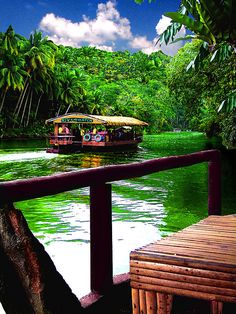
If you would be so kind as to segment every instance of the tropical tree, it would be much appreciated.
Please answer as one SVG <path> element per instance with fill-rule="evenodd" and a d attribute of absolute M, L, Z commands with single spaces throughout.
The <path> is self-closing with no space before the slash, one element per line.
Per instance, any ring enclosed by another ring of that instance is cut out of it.
<path fill-rule="evenodd" d="M 184 26 L 194 33 L 183 38 L 178 38 L 177 40 L 201 39 L 203 42 L 199 48 L 199 52 L 196 56 L 190 63 L 186 69 L 200 69 L 203 60 L 210 55 L 211 56 L 210 60 L 221 62 L 235 54 L 236 50 L 236 2 L 231 0 L 182 0 L 179 10 L 176 12 L 168 12 L 164 14 L 171 19 L 171 23 L 161 35 L 158 40 L 161 43 L 165 42 L 167 44 L 171 42 L 175 42 L 174 38 L 183 25 Z M 236 88 L 234 85 L 232 89 L 228 94 L 228 98 L 224 100 L 219 108 L 219 112 L 223 108 L 229 111 L 236 108 Z M 134 0 L 138 3 L 142 3 L 144 0 Z"/>
<path fill-rule="evenodd" d="M 44 120 L 50 116 L 67 112 L 71 110 L 97 114 L 126 114 L 147 119 L 152 123 L 156 121 L 164 121 L 165 117 L 161 114 L 164 109 L 164 96 L 162 105 L 158 99 L 166 93 L 161 93 L 166 79 L 165 70 L 170 58 L 159 52 L 148 56 L 141 52 L 132 55 L 128 51 L 120 52 L 109 52 L 90 47 L 77 48 L 57 46 L 52 43 L 39 32 L 34 32 L 29 39 L 15 35 L 11 27 L 8 31 L 7 42 L 5 33 L 0 33 L 0 52 L 1 56 L 0 75 L 1 86 L 0 91 L 0 101 L 2 112 L 0 119 L 4 126 L 17 128 L 23 126 L 34 127 L 38 123 L 44 124 Z M 162 123 L 158 122 L 158 126 L 162 128 Z M 165 106 L 168 108 L 169 99 Z M 9 39 L 12 38 L 11 45 Z"/>
<path fill-rule="evenodd" d="M 230 117 L 235 116 L 234 111 L 228 113 L 223 111 L 218 113 L 217 109 L 227 93 L 231 90 L 230 80 L 234 70 L 232 67 L 232 57 L 219 63 L 212 62 L 208 59 L 205 59 L 200 69 L 196 72 L 190 72 L 185 70 L 190 61 L 197 55 L 201 41 L 195 41 L 185 44 L 173 58 L 167 68 L 167 84 L 173 99 L 174 108 L 176 112 L 176 117 L 181 117 L 180 123 L 184 122 L 188 128 L 206 133 L 210 137 L 220 135 L 225 146 L 232 147 L 236 145 L 235 128 L 235 119 Z"/>
<path fill-rule="evenodd" d="M 55 66 L 52 87 L 52 91 L 51 96 L 52 100 L 58 104 L 56 105 L 57 111 L 56 115 L 62 112 L 67 112 L 70 110 L 79 110 L 80 106 L 81 98 L 86 97 L 85 84 L 86 77 L 79 69 L 75 68 L 71 68 L 63 64 L 58 64 Z"/>
<path fill-rule="evenodd" d="M 234 1 L 228 0 L 207 0 L 209 1 L 201 0 L 197 1 L 189 0 L 182 0 L 180 8 L 178 12 L 171 12 L 165 13 L 165 16 L 170 17 L 172 20 L 171 24 L 167 30 L 160 36 L 159 41 L 162 42 L 168 43 L 173 40 L 180 27 L 183 25 L 195 34 L 193 35 L 187 35 L 185 38 L 181 38 L 177 40 L 188 39 L 192 39 L 196 38 L 205 41 L 201 48 L 200 55 L 192 64 L 196 64 L 201 58 L 213 53 L 211 60 L 217 59 L 216 60 L 221 61 L 232 55 L 236 50 L 236 22 L 234 17 L 236 13 L 236 5 Z"/>
<path fill-rule="evenodd" d="M 104 115 L 106 115 L 107 111 L 107 109 L 104 102 L 104 98 L 102 93 L 98 90 L 95 90 L 90 92 L 90 110 L 91 114 Z"/>
<path fill-rule="evenodd" d="M 26 71 L 24 71 L 24 60 L 20 54 L 19 56 L 19 41 L 22 37 L 14 32 L 14 31 L 10 25 L 5 33 L 0 33 L 0 88 L 1 92 L 0 97 L 0 114 L 4 107 L 5 98 L 8 90 L 11 89 L 14 91 L 18 90 L 21 91 L 24 87 L 24 80 L 27 75 Z"/>
<path fill-rule="evenodd" d="M 32 106 L 33 97 L 37 98 L 37 108 L 35 117 L 36 117 L 41 98 L 43 93 L 48 90 L 48 86 L 51 82 L 51 78 L 50 74 L 54 66 L 54 59 L 55 53 L 57 49 L 56 45 L 51 41 L 46 38 L 48 37 L 42 37 L 42 32 L 35 31 L 32 35 L 31 33 L 29 40 L 22 41 L 21 49 L 25 59 L 25 69 L 28 73 L 28 77 L 25 82 L 24 89 L 20 95 L 14 111 L 14 118 L 16 122 L 21 112 L 20 124 L 21 126 L 26 117 L 25 125 L 28 125 Z M 27 111 L 27 106 L 28 108 L 28 114 Z"/>
<path fill-rule="evenodd" d="M 18 53 L 18 40 L 23 38 L 23 37 L 15 33 L 11 25 L 10 25 L 4 34 L 4 32 L 1 32 L 0 35 L 0 53 L 3 54 L 6 52 L 8 53 L 6 54 L 13 54 L 17 55 Z"/>
<path fill-rule="evenodd" d="M 4 105 L 5 98 L 8 90 L 11 89 L 14 91 L 16 90 L 20 91 L 24 89 L 24 83 L 26 76 L 27 78 L 27 73 L 24 69 L 23 67 L 24 61 L 22 57 L 15 55 L 11 55 L 5 54 L 3 59 L 0 60 L 0 89 L 2 90 L 0 98 L 1 99 L 0 104 L 0 113 L 2 112 Z"/>

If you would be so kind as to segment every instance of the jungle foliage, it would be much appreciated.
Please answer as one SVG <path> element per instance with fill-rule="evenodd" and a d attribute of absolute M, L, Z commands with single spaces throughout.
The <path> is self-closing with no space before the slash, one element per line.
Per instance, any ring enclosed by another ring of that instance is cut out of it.
<path fill-rule="evenodd" d="M 198 53 L 188 65 L 187 70 L 192 69 L 202 69 L 204 59 L 210 56 L 210 61 L 220 63 L 234 55 L 235 57 L 236 45 L 236 21 L 235 17 L 236 11 L 236 2 L 231 0 L 201 0 L 197 1 L 193 0 L 182 0 L 179 10 L 176 12 L 168 12 L 164 14 L 171 19 L 171 23 L 165 31 L 161 35 L 159 39 L 160 43 L 165 42 L 166 44 L 171 41 L 175 42 L 177 40 L 201 39 L 202 43 L 199 48 Z M 236 89 L 231 89 L 225 97 L 218 109 L 220 111 L 223 109 L 229 112 L 236 109 Z M 192 32 L 192 35 L 188 35 L 183 38 L 179 38 L 175 40 L 175 36 L 182 26 L 183 26 Z"/>
<path fill-rule="evenodd" d="M 189 112 L 191 112 L 195 115 L 190 120 L 190 124 L 197 125 L 209 134 L 216 133 L 220 133 L 223 139 L 224 144 L 229 147 L 236 146 L 235 118 L 236 112 L 236 53 L 236 2 L 231 0 L 201 0 L 197 1 L 193 0 L 181 0 L 179 8 L 176 12 L 168 12 L 163 15 L 170 18 L 170 24 L 158 39 L 158 42 L 167 44 L 181 40 L 200 40 L 195 47 L 195 53 L 193 53 L 185 70 L 193 72 L 189 75 L 183 72 L 184 79 L 180 79 L 178 85 L 185 89 L 179 89 L 180 93 L 177 98 L 183 98 L 183 92 L 188 91 L 192 81 L 198 82 L 196 86 L 201 93 L 196 95 L 198 100 L 193 97 L 184 97 L 187 101 L 191 100 L 188 105 L 183 107 Z M 175 38 L 176 35 L 183 26 L 192 33 L 182 38 Z M 209 88 L 204 90 L 204 85 L 209 82 Z M 134 0 L 140 4 L 145 0 Z M 177 68 L 174 72 L 178 72 L 178 62 L 176 62 Z M 172 90 L 176 95 L 177 89 Z M 191 78 L 196 76 L 198 76 L 196 80 Z M 187 85 L 182 83 L 186 80 Z M 193 108 L 189 109 L 190 103 Z M 156 0 L 148 0 L 151 2 Z M 181 102 L 180 108 L 183 103 Z M 219 115 L 215 112 L 218 111 Z"/>
<path fill-rule="evenodd" d="M 171 129 L 173 114 L 172 101 L 166 85 L 166 65 L 171 61 L 169 57 L 160 52 L 154 53 L 149 56 L 141 52 L 132 54 L 127 51 L 121 52 L 109 52 L 90 47 L 77 48 L 58 46 L 43 36 L 41 32 L 34 32 L 28 39 L 16 34 L 10 25 L 5 33 L 0 33 L 0 110 L 2 130 L 14 128 L 31 127 L 50 117 L 68 112 L 78 112 L 94 114 L 119 115 L 134 116 L 150 123 L 148 131 L 153 132 L 164 128 Z"/>
<path fill-rule="evenodd" d="M 183 129 L 186 122 L 190 129 L 204 132 L 209 137 L 221 135 L 223 143 L 226 147 L 234 147 L 236 144 L 236 129 L 235 110 L 227 111 L 218 111 L 218 109 L 227 94 L 230 94 L 231 90 L 236 88 L 236 59 L 234 55 L 220 63 L 211 63 L 210 56 L 202 61 L 202 66 L 198 70 L 192 71 L 186 71 L 186 67 L 193 58 L 198 54 L 199 48 L 202 44 L 202 40 L 194 40 L 193 42 L 185 44 L 173 58 L 169 64 L 167 72 L 167 83 L 171 94 L 174 99 L 175 116 L 179 120 L 179 124 L 184 122 Z"/>
<path fill-rule="evenodd" d="M 202 40 L 196 40 L 187 44 L 172 58 L 165 55 L 160 51 L 147 55 L 141 52 L 131 54 L 127 51 L 109 52 L 90 47 L 75 48 L 56 45 L 40 32 L 36 31 L 27 39 L 15 33 L 10 25 L 5 33 L 0 33 L 0 136 L 4 137 L 15 136 L 37 136 L 44 135 L 47 131 L 44 124 L 45 120 L 58 114 L 77 111 L 82 113 L 132 116 L 148 122 L 150 126 L 145 130 L 149 133 L 154 133 L 175 128 L 198 130 L 205 132 L 208 136 L 221 135 L 226 146 L 230 147 L 236 145 L 235 112 L 217 111 L 226 94 L 235 88 L 235 54 L 220 63 L 212 63 L 210 54 L 202 63 L 202 67 L 195 71 L 186 72 L 186 66 L 197 56 Z"/>

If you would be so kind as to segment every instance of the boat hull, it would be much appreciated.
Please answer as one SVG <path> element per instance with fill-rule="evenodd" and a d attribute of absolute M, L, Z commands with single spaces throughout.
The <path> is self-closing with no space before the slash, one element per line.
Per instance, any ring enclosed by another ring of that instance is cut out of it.
<path fill-rule="evenodd" d="M 138 149 L 138 144 L 142 141 L 138 140 L 131 140 L 127 141 L 123 141 L 103 142 L 83 142 L 75 144 L 61 145 L 54 145 L 51 147 L 47 149 L 47 153 L 71 153 L 75 152 L 92 151 L 106 151 L 121 150 L 125 150 Z"/>

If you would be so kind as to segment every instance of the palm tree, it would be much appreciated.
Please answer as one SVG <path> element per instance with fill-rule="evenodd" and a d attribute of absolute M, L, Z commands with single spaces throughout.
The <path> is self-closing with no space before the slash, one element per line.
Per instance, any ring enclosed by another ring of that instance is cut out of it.
<path fill-rule="evenodd" d="M 16 90 L 20 91 L 23 90 L 24 86 L 25 77 L 27 77 L 27 73 L 23 68 L 24 61 L 23 58 L 15 55 L 9 55 L 5 54 L 4 59 L 0 60 L 0 89 L 2 90 L 1 95 L 0 109 L 0 113 L 2 112 L 4 105 L 5 98 L 8 90 L 11 89 L 14 91 Z"/>
<path fill-rule="evenodd" d="M 90 106 L 89 113 L 97 115 L 105 115 L 106 113 L 106 109 L 103 95 L 99 90 L 95 90 L 90 92 Z"/>
<path fill-rule="evenodd" d="M 29 76 L 25 82 L 24 90 L 22 92 L 18 100 L 14 113 L 15 120 L 17 120 L 21 112 L 20 126 L 23 122 L 26 116 L 27 108 L 28 106 L 28 113 L 25 122 L 26 126 L 29 122 L 29 118 L 32 107 L 32 103 L 33 99 L 37 97 L 38 101 L 37 100 L 36 115 L 37 113 L 41 98 L 43 93 L 48 90 L 48 86 L 51 81 L 51 72 L 54 66 L 55 62 L 55 54 L 57 47 L 53 42 L 47 39 L 47 37 L 43 37 L 41 32 L 35 31 L 32 35 L 31 33 L 29 40 L 24 40 L 23 44 L 21 48 L 24 54 L 25 62 L 25 68 Z"/>
<path fill-rule="evenodd" d="M 5 33 L 0 33 L 0 88 L 1 92 L 0 97 L 0 114 L 4 107 L 5 100 L 7 92 L 9 89 L 21 91 L 24 87 L 24 81 L 27 74 L 24 70 L 24 59 L 19 54 L 19 39 L 21 36 L 16 34 L 10 25 Z"/>
<path fill-rule="evenodd" d="M 85 92 L 84 88 L 83 87 L 84 76 L 79 73 L 76 69 L 69 70 L 62 65 L 63 66 L 57 66 L 55 71 L 56 75 L 54 77 L 55 81 L 54 82 L 54 93 L 53 98 L 59 103 L 58 115 L 60 111 L 63 108 L 67 113 L 70 108 L 75 106 L 78 104 L 79 100 L 81 97 Z"/>
<path fill-rule="evenodd" d="M 9 54 L 13 54 L 17 55 L 18 53 L 18 40 L 22 38 L 23 37 L 15 33 L 11 25 L 10 25 L 4 34 L 4 32 L 1 32 L 0 35 L 0 54 L 7 52 Z"/>

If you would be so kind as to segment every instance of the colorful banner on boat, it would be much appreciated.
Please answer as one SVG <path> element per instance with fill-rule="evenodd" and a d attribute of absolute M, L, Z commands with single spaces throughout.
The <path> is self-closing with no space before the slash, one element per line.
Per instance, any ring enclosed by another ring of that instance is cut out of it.
<path fill-rule="evenodd" d="M 84 118 L 85 117 L 81 118 L 62 118 L 61 121 L 63 123 L 72 123 L 70 122 L 79 123 L 92 123 L 93 121 L 93 119 L 88 118 Z"/>

